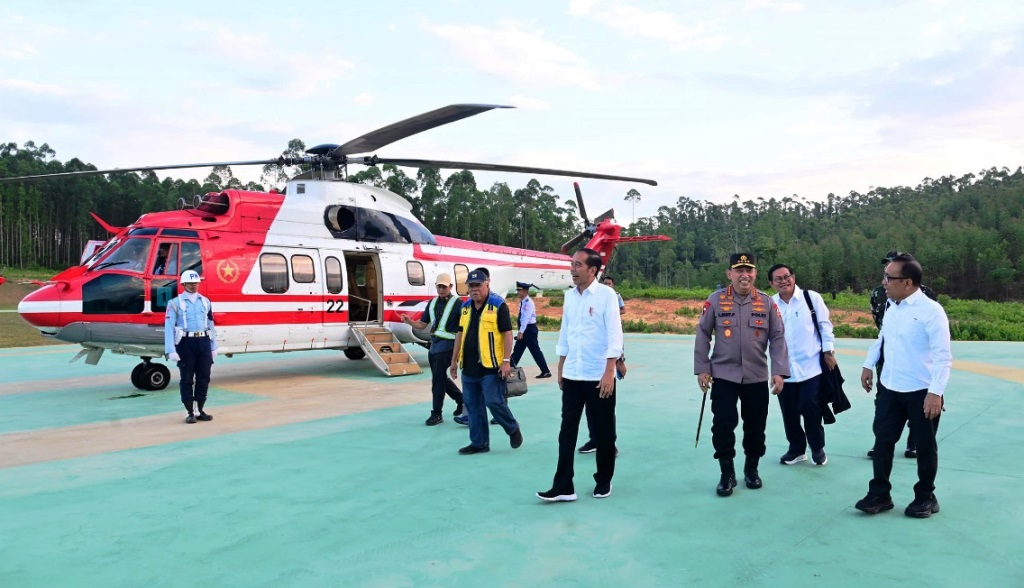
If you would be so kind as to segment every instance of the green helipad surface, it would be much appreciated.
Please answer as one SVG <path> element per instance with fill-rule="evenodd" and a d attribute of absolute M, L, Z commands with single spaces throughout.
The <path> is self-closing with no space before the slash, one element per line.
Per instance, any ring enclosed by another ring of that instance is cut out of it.
<path fill-rule="evenodd" d="M 940 466 L 936 492 L 943 510 L 929 520 L 903 517 L 916 477 L 915 462 L 897 456 L 893 475 L 896 510 L 869 518 L 853 508 L 871 477 L 871 398 L 855 385 L 866 341 L 839 341 L 839 358 L 854 407 L 827 429 L 828 466 L 777 464 L 786 446 L 777 404 L 772 402 L 761 491 L 740 487 L 730 499 L 714 495 L 718 475 L 710 444 L 710 411 L 699 448 L 692 447 L 701 397 L 692 373 L 692 337 L 628 336 L 630 371 L 618 398 L 619 460 L 611 498 L 591 499 L 593 456 L 577 455 L 577 503 L 540 504 L 533 492 L 549 488 L 555 464 L 560 400 L 554 380 L 532 381 L 529 394 L 511 403 L 526 438 L 523 447 L 512 451 L 499 427 L 492 428 L 492 452 L 460 457 L 455 451 L 468 442 L 467 429 L 451 423 L 448 400 L 445 424 L 427 428 L 429 376 L 378 379 L 366 362 L 349 362 L 333 351 L 217 359 L 210 402 L 213 424 L 182 425 L 175 381 L 167 391 L 136 396 L 127 378 L 135 359 L 106 356 L 98 366 L 68 363 L 74 347 L 0 350 L 0 451 L 27 452 L 26 464 L 0 468 L 0 587 L 46 586 L 735 586 L 1024 586 L 1024 503 L 1019 496 L 1022 481 L 1024 345 L 999 343 L 954 343 L 955 365 L 940 430 Z M 256 406 L 271 406 L 270 415 L 305 410 L 299 422 L 203 436 L 205 428 L 248 417 Z M 420 401 L 337 416 L 346 404 L 378 384 L 384 402 L 392 388 L 422 390 Z M 280 389 L 305 386 L 314 393 L 265 403 L 267 382 Z M 154 431 L 153 444 L 116 449 L 118 442 Z M 80 458 L 51 459 L 60 454 L 71 438 Z M 541 341 L 551 361 L 554 335 L 544 332 Z"/>

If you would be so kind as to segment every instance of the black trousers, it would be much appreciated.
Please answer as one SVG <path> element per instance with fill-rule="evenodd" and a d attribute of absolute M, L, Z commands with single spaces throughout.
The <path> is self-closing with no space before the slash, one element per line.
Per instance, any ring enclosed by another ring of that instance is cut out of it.
<path fill-rule="evenodd" d="M 542 374 L 550 372 L 549 368 L 538 341 L 538 328 L 536 324 L 529 324 L 522 332 L 523 338 L 515 341 L 511 358 L 511 365 L 518 366 L 521 359 L 526 349 L 529 349 L 532 357 L 540 369 Z"/>
<path fill-rule="evenodd" d="M 574 493 L 574 461 L 581 417 L 585 409 L 589 421 L 593 428 L 592 438 L 596 445 L 596 459 L 597 471 L 593 477 L 598 484 L 611 482 L 615 467 L 615 411 L 616 397 L 614 393 L 606 398 L 600 398 L 599 394 L 598 381 L 582 381 L 562 379 L 562 417 L 559 435 L 559 451 L 558 462 L 552 488 L 559 493 L 566 494 Z"/>
<path fill-rule="evenodd" d="M 182 338 L 175 348 L 181 360 L 177 363 L 180 373 L 180 380 L 179 384 L 181 401 L 191 411 L 194 402 L 201 404 L 205 403 L 211 375 L 211 367 L 213 363 L 210 338 L 206 337 L 187 338 Z"/>
<path fill-rule="evenodd" d="M 454 351 L 429 353 L 428 358 L 432 376 L 432 414 L 441 415 L 445 394 L 449 395 L 459 406 L 464 403 L 462 392 L 454 382 L 448 377 L 450 365 L 452 360 Z"/>
<path fill-rule="evenodd" d="M 876 365 L 876 375 L 877 389 L 882 388 L 880 383 L 882 367 L 884 363 L 884 343 L 882 349 L 882 353 Z M 916 444 L 912 432 L 908 431 L 907 441 L 906 445 L 908 450 L 916 450 Z M 941 413 L 940 415 L 934 419 L 934 427 L 936 434 L 939 424 Z M 875 402 L 877 407 L 877 394 L 876 396 Z"/>
<path fill-rule="evenodd" d="M 927 498 L 933 493 L 938 463 L 936 435 L 936 421 L 925 417 L 923 408 L 927 390 L 908 392 L 895 392 L 887 389 L 879 383 L 875 409 L 873 428 L 875 436 L 875 445 L 873 457 L 873 478 L 869 484 L 869 494 L 888 497 L 891 491 L 890 475 L 892 470 L 894 449 L 905 425 L 909 422 L 910 433 L 917 446 L 918 481 L 914 488 L 916 498 Z"/>
<path fill-rule="evenodd" d="M 735 443 L 735 430 L 741 415 L 743 420 L 743 448 L 747 458 L 759 459 L 766 453 L 765 434 L 769 402 L 769 391 L 768 382 L 741 384 L 715 378 L 711 391 L 713 420 L 712 429 L 712 442 L 715 450 L 714 459 L 732 459 L 736 456 Z M 737 402 L 741 404 L 737 414 Z"/>
<path fill-rule="evenodd" d="M 822 450 L 825 445 L 825 437 L 820 400 L 820 386 L 822 374 L 801 382 L 786 382 L 778 397 L 790 452 L 803 453 L 808 446 L 813 451 Z M 804 421 L 801 428 L 801 417 Z"/>

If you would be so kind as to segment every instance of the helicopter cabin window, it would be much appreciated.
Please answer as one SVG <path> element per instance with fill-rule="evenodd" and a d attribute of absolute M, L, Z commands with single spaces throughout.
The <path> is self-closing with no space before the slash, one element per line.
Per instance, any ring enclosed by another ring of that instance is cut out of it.
<path fill-rule="evenodd" d="M 462 264 L 457 264 L 454 266 L 455 270 L 456 291 L 459 296 L 464 296 L 468 295 L 468 288 L 466 284 L 466 280 L 468 277 L 469 270 L 467 266 Z"/>
<path fill-rule="evenodd" d="M 166 275 L 177 276 L 178 254 L 178 245 L 175 243 L 161 243 L 158 247 L 156 256 L 154 261 L 152 275 L 157 276 Z"/>
<path fill-rule="evenodd" d="M 292 271 L 292 278 L 297 283 L 311 283 L 315 281 L 315 272 L 312 258 L 305 255 L 295 255 L 291 257 Z"/>
<path fill-rule="evenodd" d="M 141 273 L 145 271 L 151 244 L 151 240 L 147 238 L 130 238 L 117 247 L 98 264 L 93 267 L 94 271 L 109 268 L 125 271 Z"/>
<path fill-rule="evenodd" d="M 264 291 L 268 293 L 285 293 L 288 289 L 288 274 L 286 258 L 282 255 L 273 253 L 266 253 L 260 256 L 261 285 Z"/>
<path fill-rule="evenodd" d="M 181 255 L 180 272 L 192 270 L 203 276 L 202 258 L 199 244 L 194 242 L 183 242 L 181 245 Z"/>
<path fill-rule="evenodd" d="M 424 269 L 421 263 L 417 261 L 408 261 L 406 265 L 407 267 L 407 275 L 409 284 L 415 286 L 422 286 L 426 283 L 425 278 Z"/>
<path fill-rule="evenodd" d="M 336 257 L 327 257 L 324 261 L 326 276 L 326 284 L 328 292 L 332 294 L 339 294 L 342 290 L 343 283 L 341 262 Z"/>
<path fill-rule="evenodd" d="M 144 303 L 144 286 L 141 277 L 112 273 L 98 274 L 94 279 L 84 284 L 82 290 L 82 313 L 87 314 L 138 314 L 142 312 Z"/>

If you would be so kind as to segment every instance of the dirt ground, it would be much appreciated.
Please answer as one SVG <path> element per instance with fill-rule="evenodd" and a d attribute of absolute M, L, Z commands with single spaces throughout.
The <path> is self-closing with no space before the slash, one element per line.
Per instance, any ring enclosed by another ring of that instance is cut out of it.
<path fill-rule="evenodd" d="M 681 331 L 690 333 L 694 332 L 704 301 L 655 299 L 632 299 L 626 301 L 626 311 L 622 318 L 627 321 L 641 321 L 652 326 L 660 322 L 664 322 Z M 869 311 L 858 312 L 839 310 L 831 313 L 833 325 L 848 325 L 854 327 L 862 327 L 874 325 Z M 549 306 L 551 298 L 539 297 L 535 299 L 538 315 L 557 319 L 561 317 L 562 308 Z M 679 309 L 687 309 L 678 313 Z"/>

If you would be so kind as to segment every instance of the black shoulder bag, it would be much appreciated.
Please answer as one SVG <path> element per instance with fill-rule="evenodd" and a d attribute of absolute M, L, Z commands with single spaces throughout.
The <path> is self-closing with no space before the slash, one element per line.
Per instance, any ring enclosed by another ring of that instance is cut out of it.
<path fill-rule="evenodd" d="M 844 380 L 838 365 L 833 369 L 829 369 L 825 359 L 820 327 L 815 309 L 808 290 L 804 290 L 803 295 L 809 309 L 821 349 L 819 353 L 819 360 L 822 372 L 819 394 L 819 400 L 822 408 L 823 422 L 828 425 L 836 422 L 835 415 L 849 409 L 851 405 L 842 388 Z M 832 404 L 832 408 L 828 408 L 828 404 Z"/>

